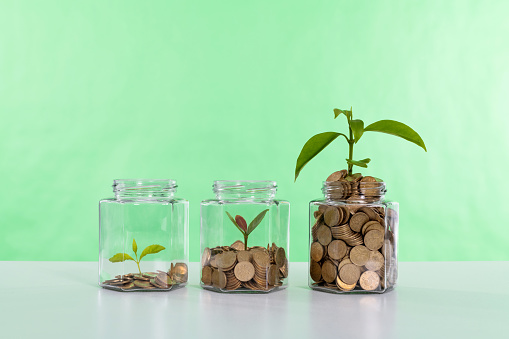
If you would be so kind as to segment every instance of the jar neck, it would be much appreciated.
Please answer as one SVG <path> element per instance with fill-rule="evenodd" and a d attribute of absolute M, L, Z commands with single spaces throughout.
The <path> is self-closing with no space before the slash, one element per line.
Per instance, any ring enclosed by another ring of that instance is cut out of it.
<path fill-rule="evenodd" d="M 275 181 L 214 181 L 213 190 L 218 200 L 248 201 L 265 201 L 274 199 L 277 189 L 277 185 Z"/>
<path fill-rule="evenodd" d="M 113 191 L 117 199 L 129 198 L 130 199 L 164 199 L 173 198 L 175 192 L 177 187 L 175 180 L 165 179 L 120 179 L 114 180 Z"/>
<path fill-rule="evenodd" d="M 357 204 L 382 202 L 384 200 L 386 192 L 386 184 L 383 182 L 361 182 L 335 181 L 333 182 L 324 182 L 322 190 L 326 199 L 346 203 L 353 203 Z"/>

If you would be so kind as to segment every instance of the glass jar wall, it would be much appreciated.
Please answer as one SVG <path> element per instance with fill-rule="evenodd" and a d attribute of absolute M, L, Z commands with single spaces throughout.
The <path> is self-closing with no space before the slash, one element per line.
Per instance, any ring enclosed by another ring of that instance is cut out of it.
<path fill-rule="evenodd" d="M 341 293 L 382 293 L 391 289 L 395 286 L 397 278 L 398 203 L 385 201 L 386 186 L 384 182 L 378 182 L 372 177 L 363 177 L 359 175 L 352 181 L 342 181 L 326 182 L 322 185 L 325 199 L 310 201 L 310 236 L 309 285 L 312 289 L 323 291 Z"/>
<path fill-rule="evenodd" d="M 213 189 L 217 199 L 202 201 L 201 206 L 201 247 L 202 259 L 201 286 L 206 289 L 222 292 L 268 292 L 286 287 L 289 268 L 288 260 L 290 204 L 286 201 L 275 200 L 277 185 L 272 181 L 215 181 Z"/>
<path fill-rule="evenodd" d="M 113 186 L 115 197 L 101 200 L 99 204 L 100 212 L 99 275 L 99 286 L 120 291 L 167 291 L 186 284 L 188 279 L 188 201 L 173 197 L 177 187 L 175 180 L 129 179 L 131 180 L 115 180 Z"/>

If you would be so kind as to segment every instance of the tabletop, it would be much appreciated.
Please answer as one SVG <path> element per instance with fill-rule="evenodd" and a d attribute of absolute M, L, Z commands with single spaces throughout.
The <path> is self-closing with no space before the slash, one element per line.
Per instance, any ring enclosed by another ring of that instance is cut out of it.
<path fill-rule="evenodd" d="M 404 262 L 399 264 L 399 280 L 395 290 L 382 294 L 342 295 L 313 291 L 307 287 L 307 263 L 290 263 L 289 288 L 266 294 L 224 294 L 201 289 L 199 285 L 199 263 L 190 263 L 190 280 L 187 287 L 168 292 L 118 292 L 97 287 L 97 262 L 0 262 L 0 332 L 2 338 L 203 338 L 308 338 L 477 338 L 506 337 L 508 332 L 509 310 L 509 262 Z"/>

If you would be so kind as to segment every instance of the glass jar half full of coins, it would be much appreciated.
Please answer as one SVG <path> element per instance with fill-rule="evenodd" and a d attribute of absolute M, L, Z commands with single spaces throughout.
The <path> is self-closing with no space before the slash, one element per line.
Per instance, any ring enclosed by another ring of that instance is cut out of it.
<path fill-rule="evenodd" d="M 310 201 L 310 235 L 309 286 L 315 290 L 340 293 L 382 293 L 395 287 L 398 273 L 397 269 L 398 203 L 385 201 L 386 183 L 369 175 L 364 177 L 359 173 L 348 175 L 346 170 L 332 173 L 323 184 L 324 199 Z"/>
<path fill-rule="evenodd" d="M 274 181 L 215 181 L 213 188 L 217 198 L 201 202 L 201 247 L 202 257 L 201 284 L 203 288 L 219 292 L 269 292 L 286 287 L 289 269 L 288 258 L 289 232 L 289 202 L 274 199 L 277 187 Z"/>

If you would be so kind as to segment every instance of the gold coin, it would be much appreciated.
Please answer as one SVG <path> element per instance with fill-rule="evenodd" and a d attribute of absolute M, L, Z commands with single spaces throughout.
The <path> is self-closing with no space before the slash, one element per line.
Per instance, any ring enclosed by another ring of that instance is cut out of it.
<path fill-rule="evenodd" d="M 130 282 L 121 286 L 122 289 L 130 289 L 134 287 L 135 286 L 133 282 Z"/>
<path fill-rule="evenodd" d="M 365 206 L 363 206 L 359 208 L 358 211 L 361 212 L 365 213 L 369 218 L 371 220 L 376 220 L 377 216 L 377 213 L 372 208 Z"/>
<path fill-rule="evenodd" d="M 329 244 L 331 242 L 332 238 L 332 236 L 330 228 L 324 225 L 323 225 L 319 227 L 317 231 L 317 236 L 318 240 L 321 244 L 325 246 Z"/>
<path fill-rule="evenodd" d="M 311 259 L 312 259 L 317 262 L 321 261 L 322 257 L 323 259 L 324 251 L 324 247 L 318 242 L 314 242 L 311 244 L 310 253 Z"/>
<path fill-rule="evenodd" d="M 377 181 L 374 177 L 370 176 L 366 176 L 364 177 L 359 181 L 364 182 L 377 182 Z"/>
<path fill-rule="evenodd" d="M 227 282 L 227 278 L 224 272 L 220 271 L 218 271 L 218 284 L 217 284 L 219 288 L 224 289 L 226 286 Z"/>
<path fill-rule="evenodd" d="M 360 280 L 359 282 L 361 287 L 365 290 L 370 291 L 374 290 L 379 286 L 380 282 L 380 277 L 376 272 L 372 271 L 366 271 L 360 276 Z"/>
<path fill-rule="evenodd" d="M 384 235 L 381 231 L 377 230 L 371 230 L 365 234 L 364 239 L 365 246 L 369 249 L 375 251 L 381 248 L 384 243 Z"/>
<path fill-rule="evenodd" d="M 283 247 L 280 247 L 275 250 L 275 254 L 274 257 L 276 265 L 280 266 L 279 267 L 284 265 L 286 259 L 286 255 L 285 250 Z"/>
<path fill-rule="evenodd" d="M 350 213 L 346 207 L 342 206 L 338 206 L 337 208 L 341 211 L 342 219 L 340 222 L 341 225 L 347 223 L 350 217 Z"/>
<path fill-rule="evenodd" d="M 331 283 L 336 279 L 337 273 L 337 269 L 335 265 L 330 261 L 325 261 L 323 265 L 322 266 L 322 271 L 321 273 L 323 278 L 326 282 Z"/>
<path fill-rule="evenodd" d="M 328 246 L 328 253 L 329 257 L 333 259 L 338 260 L 342 259 L 345 255 L 347 251 L 347 246 L 345 242 L 341 240 L 333 240 Z"/>
<path fill-rule="evenodd" d="M 235 263 L 237 256 L 235 252 L 231 251 L 228 251 L 221 254 L 216 257 L 216 262 L 218 266 L 218 268 L 224 269 L 228 269 L 232 267 Z"/>
<path fill-rule="evenodd" d="M 377 221 L 367 221 L 362 227 L 362 228 L 361 232 L 364 236 L 367 231 L 368 228 L 373 229 L 371 228 L 378 229 L 384 229 L 382 225 Z"/>
<path fill-rule="evenodd" d="M 346 176 L 348 172 L 345 170 L 340 170 L 342 171 L 337 171 L 331 174 L 326 180 L 328 182 L 338 181 Z"/>
<path fill-rule="evenodd" d="M 212 281 L 212 269 L 210 266 L 206 266 L 202 268 L 202 279 L 201 277 L 202 282 L 206 285 L 211 285 Z"/>
<path fill-rule="evenodd" d="M 134 280 L 134 282 L 133 282 L 136 287 L 145 288 L 147 288 L 151 286 L 151 285 L 150 281 L 138 280 Z"/>
<path fill-rule="evenodd" d="M 313 281 L 317 282 L 321 281 L 322 277 L 322 270 L 320 264 L 312 260 L 310 262 L 310 275 Z"/>
<path fill-rule="evenodd" d="M 353 264 L 345 264 L 339 271 L 339 275 L 341 280 L 347 284 L 349 285 L 354 284 L 356 284 L 360 276 L 360 271 L 359 267 Z"/>
<path fill-rule="evenodd" d="M 219 271 L 217 269 L 213 268 L 211 278 L 212 284 L 214 287 L 218 287 L 219 283 Z"/>
<path fill-rule="evenodd" d="M 268 284 L 271 285 L 275 285 L 277 281 L 278 274 L 278 270 L 276 265 L 270 265 L 267 275 Z"/>
<path fill-rule="evenodd" d="M 245 246 L 243 242 L 239 240 L 238 240 L 234 242 L 230 247 L 238 251 L 246 249 L 245 248 Z"/>
<path fill-rule="evenodd" d="M 268 267 L 270 261 L 270 257 L 269 256 L 266 252 L 262 251 L 256 251 L 253 255 L 253 260 L 256 265 L 263 268 Z"/>
<path fill-rule="evenodd" d="M 358 245 L 358 246 L 353 247 L 350 252 L 350 259 L 352 263 L 358 266 L 363 266 L 366 264 L 370 257 L 370 253 L 371 253 L 369 249 L 362 245 Z"/>
<path fill-rule="evenodd" d="M 336 279 L 336 284 L 339 289 L 345 291 L 349 291 L 353 290 L 356 286 L 356 283 L 352 284 L 347 284 L 342 281 L 339 276 Z"/>
<path fill-rule="evenodd" d="M 338 265 L 338 273 L 339 271 L 344 265 L 352 263 L 350 259 L 348 258 L 346 258 L 342 260 Z"/>
<path fill-rule="evenodd" d="M 365 213 L 361 212 L 356 212 L 350 219 L 349 224 L 351 229 L 356 232 L 360 232 L 364 224 L 369 221 L 369 218 Z"/>
<path fill-rule="evenodd" d="M 201 261 L 201 265 L 203 266 L 207 266 L 209 264 L 211 257 L 211 251 L 207 246 L 202 253 Z"/>
<path fill-rule="evenodd" d="M 237 253 L 237 261 L 240 262 L 245 261 L 250 262 L 252 259 L 252 255 L 251 251 L 248 251 L 242 250 L 238 252 Z"/>
<path fill-rule="evenodd" d="M 239 281 L 246 282 L 250 280 L 254 277 L 255 271 L 255 269 L 253 265 L 248 261 L 243 261 L 238 263 L 237 263 L 234 269 L 234 272 L 235 276 Z"/>
<path fill-rule="evenodd" d="M 368 270 L 375 271 L 381 269 L 384 264 L 384 258 L 382 254 L 378 251 L 371 251 L 370 256 L 368 260 L 365 265 L 365 266 Z"/>
<path fill-rule="evenodd" d="M 324 214 L 324 219 L 325 223 L 329 226 L 334 226 L 339 224 L 340 218 L 339 210 L 335 207 L 333 206 L 329 206 L 326 210 Z"/>

